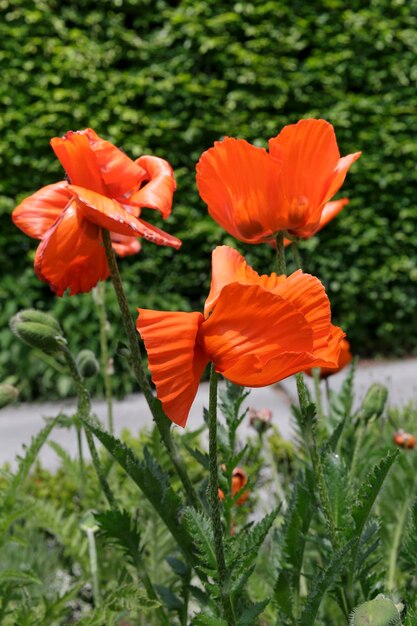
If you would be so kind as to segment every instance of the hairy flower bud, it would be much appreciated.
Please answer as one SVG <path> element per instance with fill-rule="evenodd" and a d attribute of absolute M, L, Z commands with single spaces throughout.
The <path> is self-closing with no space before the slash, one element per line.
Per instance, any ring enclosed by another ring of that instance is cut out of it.
<path fill-rule="evenodd" d="M 88 349 L 84 349 L 79 352 L 76 358 L 76 363 L 79 371 L 82 377 L 87 378 L 93 377 L 97 375 L 100 369 L 100 367 L 95 355 L 92 351 Z"/>
<path fill-rule="evenodd" d="M 6 383 L 2 383 L 4 384 L 0 384 L 0 409 L 6 407 L 6 406 L 15 402 L 18 397 L 19 393 L 18 389 L 11 385 Z"/>
<path fill-rule="evenodd" d="M 21 311 L 10 319 L 10 328 L 15 335 L 25 343 L 34 348 L 38 348 L 47 354 L 53 354 L 61 351 L 66 343 L 62 330 L 56 320 L 48 314 L 38 311 L 29 309 Z"/>
<path fill-rule="evenodd" d="M 388 396 L 388 391 L 386 387 L 378 383 L 374 383 L 369 388 L 362 402 L 360 410 L 360 417 L 367 422 L 373 418 L 377 419 L 382 415 Z"/>
<path fill-rule="evenodd" d="M 272 412 L 269 408 L 258 409 L 260 410 L 250 407 L 248 414 L 250 426 L 254 428 L 259 434 L 263 434 L 265 432 L 271 427 L 272 416 Z"/>

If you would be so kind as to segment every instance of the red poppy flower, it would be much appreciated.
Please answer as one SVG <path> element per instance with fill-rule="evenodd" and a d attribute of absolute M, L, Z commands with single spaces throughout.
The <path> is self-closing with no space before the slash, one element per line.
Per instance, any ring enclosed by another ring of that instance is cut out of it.
<path fill-rule="evenodd" d="M 406 449 L 414 449 L 417 444 L 417 438 L 413 435 L 404 431 L 401 429 L 393 434 L 393 442 L 399 447 Z"/>
<path fill-rule="evenodd" d="M 136 327 L 145 343 L 150 369 L 157 393 L 166 414 L 175 423 L 184 427 L 204 369 L 209 361 L 213 362 L 217 371 L 236 384 L 252 387 L 260 387 L 274 383 L 308 367 L 336 367 L 339 357 L 340 343 L 344 335 L 341 329 L 332 325 L 330 305 L 323 286 L 317 278 L 298 271 L 288 277 L 274 274 L 260 276 L 249 266 L 238 252 L 225 245 L 213 250 L 211 290 L 205 304 L 204 315 L 200 313 L 169 312 L 140 309 Z"/>
<path fill-rule="evenodd" d="M 207 205 L 211 217 L 229 233 L 241 241 L 253 244 L 272 241 L 278 231 L 287 231 L 293 236 L 307 238 L 318 230 L 325 205 L 339 190 L 352 163 L 360 157 L 360 152 L 340 157 L 333 126 L 324 120 L 307 119 L 285 127 L 277 137 L 269 140 L 269 151 L 256 147 L 241 139 L 225 138 L 203 153 L 197 166 L 197 185 L 200 195 Z"/>
<path fill-rule="evenodd" d="M 352 360 L 352 355 L 350 350 L 350 346 L 349 342 L 345 339 L 343 339 L 340 345 L 340 349 L 341 348 L 337 366 L 335 367 L 320 367 L 320 379 L 325 379 L 332 375 L 337 373 L 349 364 Z M 308 369 L 303 371 L 309 376 L 313 376 L 312 369 Z"/>
<path fill-rule="evenodd" d="M 164 218 L 170 214 L 175 181 L 171 166 L 162 159 L 150 156 L 143 156 L 133 162 L 125 153 L 109 142 L 102 139 L 91 129 L 79 131 L 70 131 L 61 138 L 51 139 L 52 148 L 66 171 L 69 180 L 46 186 L 27 198 L 13 211 L 12 218 L 15 224 L 28 235 L 41 240 L 35 259 L 35 271 L 39 278 L 48 283 L 55 293 L 60 296 L 69 288 L 71 295 L 88 291 L 109 274 L 101 233 L 102 227 L 110 231 L 115 251 L 122 256 L 139 252 L 140 246 L 137 237 L 142 237 L 159 245 L 166 245 L 179 249 L 181 241 L 139 218 L 142 208 L 146 207 L 160 211 Z"/>
<path fill-rule="evenodd" d="M 298 237 L 302 239 L 307 239 L 315 235 L 335 217 L 336 217 L 349 202 L 349 198 L 341 198 L 341 199 L 334 201 L 326 203 L 321 214 L 320 221 L 314 231 L 303 237 L 303 236 L 299 234 Z M 290 239 L 284 238 L 284 244 L 286 247 L 290 245 L 294 242 Z M 274 245 L 276 246 L 276 241 L 274 241 Z"/>

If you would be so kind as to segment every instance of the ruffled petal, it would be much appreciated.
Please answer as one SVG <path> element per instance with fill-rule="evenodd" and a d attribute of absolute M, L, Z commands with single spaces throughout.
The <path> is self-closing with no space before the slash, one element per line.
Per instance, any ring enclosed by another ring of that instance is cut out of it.
<path fill-rule="evenodd" d="M 68 205 L 72 197 L 68 190 L 68 184 L 65 180 L 57 183 L 45 186 L 30 196 L 24 199 L 14 210 L 12 214 L 12 219 L 15 225 L 27 235 L 40 240 L 56 221 L 62 212 Z"/>
<path fill-rule="evenodd" d="M 287 217 L 281 211 L 277 198 L 280 192 L 280 178 L 281 164 L 280 159 L 273 158 L 264 149 L 255 147 L 244 140 L 230 138 L 226 138 L 202 154 L 197 167 L 197 185 L 200 196 L 208 206 L 209 213 L 214 220 L 231 235 L 242 241 L 253 244 L 265 241 L 276 231 L 287 228 Z"/>
<path fill-rule="evenodd" d="M 157 395 L 168 418 L 175 423 L 184 427 L 186 423 L 191 406 L 195 397 L 202 374 L 209 360 L 206 354 L 197 343 L 197 337 L 203 318 L 201 313 L 166 312 L 138 309 L 139 313 L 136 327 L 145 344 L 148 356 L 148 365 L 152 375 L 152 379 L 156 387 Z"/>
<path fill-rule="evenodd" d="M 124 198 L 128 198 L 132 192 L 137 190 L 140 184 L 147 177 L 147 172 L 138 162 L 131 159 L 125 153 L 110 142 L 102 139 L 96 135 L 95 136 L 89 135 L 90 144 L 95 156 L 101 175 L 103 181 L 106 187 L 106 195 L 121 201 Z"/>
<path fill-rule="evenodd" d="M 106 191 L 102 177 L 100 168 L 90 142 L 92 140 L 99 139 L 95 132 L 90 129 L 79 131 L 69 131 L 61 138 L 52 138 L 51 145 L 69 178 L 71 184 L 89 189 L 97 193 L 105 195 Z"/>
<path fill-rule="evenodd" d="M 228 370 L 232 368 L 240 372 L 240 384 L 245 385 L 248 372 L 238 364 L 246 357 L 253 357 L 253 367 L 260 372 L 269 361 L 286 351 L 309 352 L 313 349 L 313 332 L 305 318 L 291 303 L 259 286 L 233 283 L 223 288 L 212 313 L 201 327 L 200 340 L 206 352 L 215 365 L 217 370 L 227 376 Z"/>
<path fill-rule="evenodd" d="M 347 365 L 352 361 L 352 356 L 349 343 L 346 339 L 342 339 L 340 346 L 340 352 L 337 367 L 320 367 L 320 377 L 321 379 L 329 377 L 329 376 L 337 373 L 343 369 Z M 308 375 L 312 377 L 313 373 L 312 369 L 308 369 L 304 371 Z"/>
<path fill-rule="evenodd" d="M 204 312 L 205 317 L 208 317 L 215 305 L 222 289 L 228 284 L 235 282 L 245 285 L 258 285 L 269 291 L 277 287 L 286 277 L 282 276 L 278 277 L 274 272 L 270 275 L 260 275 L 248 265 L 245 259 L 238 251 L 227 246 L 217 246 L 212 254 L 212 276 L 210 292 L 205 303 Z"/>
<path fill-rule="evenodd" d="M 143 187 L 129 198 L 128 204 L 141 208 L 146 207 L 160 211 L 164 219 L 171 213 L 173 194 L 176 188 L 174 173 L 169 163 L 165 160 L 158 157 L 150 156 L 143 156 L 135 161 L 145 172 L 144 178 L 147 182 Z"/>
<path fill-rule="evenodd" d="M 38 277 L 49 284 L 51 288 L 58 296 L 62 296 L 66 290 L 70 289 L 70 295 L 90 291 L 99 281 L 107 278 L 109 271 L 102 242 L 100 229 L 77 212 L 75 201 L 63 212 L 58 220 L 46 234 L 38 247 L 35 259 L 35 271 Z"/>
<path fill-rule="evenodd" d="M 330 303 L 325 291 L 323 284 L 315 277 L 299 270 L 285 278 L 278 284 L 274 290 L 275 293 L 294 305 L 297 310 L 303 315 L 313 332 L 313 352 L 318 351 L 328 346 L 328 339 L 331 327 L 331 312 Z"/>
<path fill-rule="evenodd" d="M 131 237 L 115 233 L 111 233 L 112 246 L 114 251 L 121 257 L 124 257 L 139 253 L 141 249 L 141 245 L 138 239 L 134 237 Z"/>
<path fill-rule="evenodd" d="M 140 219 L 138 219 L 116 201 L 86 189 L 70 185 L 69 188 L 71 192 L 77 200 L 78 207 L 83 216 L 95 224 L 112 232 L 132 237 L 141 237 L 158 245 L 169 246 L 178 249 L 182 242 L 178 239 L 166 233 L 160 229 Z"/>

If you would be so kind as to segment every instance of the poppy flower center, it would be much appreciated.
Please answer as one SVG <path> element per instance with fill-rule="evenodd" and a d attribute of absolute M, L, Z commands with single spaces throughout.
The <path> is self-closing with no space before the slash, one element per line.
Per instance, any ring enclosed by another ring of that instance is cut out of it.
<path fill-rule="evenodd" d="M 307 212 L 309 208 L 309 201 L 307 197 L 303 195 L 300 195 L 293 198 L 291 202 L 289 213 L 290 228 L 292 229 L 304 225 L 307 220 Z"/>

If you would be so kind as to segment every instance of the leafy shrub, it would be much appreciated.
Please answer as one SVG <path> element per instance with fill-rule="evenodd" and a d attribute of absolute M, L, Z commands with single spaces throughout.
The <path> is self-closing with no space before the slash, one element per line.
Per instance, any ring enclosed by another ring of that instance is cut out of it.
<path fill-rule="evenodd" d="M 0 105 L 4 111 L 0 121 L 0 214 L 3 222 L 0 237 L 2 276 L 0 280 L 0 376 L 18 375 L 28 367 L 27 350 L 15 347 L 6 328 L 8 317 L 22 306 L 53 307 L 81 350 L 86 336 L 98 346 L 95 316 L 89 295 L 58 301 L 34 276 L 31 267 L 35 245 L 12 225 L 8 217 L 15 203 L 38 188 L 63 176 L 48 143 L 51 137 L 88 125 L 135 157 L 147 152 L 168 158 L 177 173 L 178 185 L 173 214 L 165 228 L 184 240 L 179 253 L 145 244 L 142 254 L 121 263 L 133 306 L 172 308 L 199 308 L 209 280 L 210 251 L 215 245 L 232 241 L 208 216 L 194 185 L 194 166 L 202 151 L 223 135 L 241 136 L 262 146 L 286 124 L 307 116 L 323 116 L 335 125 L 342 155 L 362 148 L 363 156 L 350 174 L 344 190 L 352 201 L 341 216 L 302 248 L 306 270 L 319 276 L 327 284 L 336 320 L 346 330 L 357 354 L 406 354 L 417 350 L 414 314 L 417 303 L 417 261 L 414 238 L 417 209 L 415 202 L 417 140 L 409 130 L 415 127 L 416 53 L 416 0 L 374 0 L 370 3 L 336 0 L 288 3 L 283 0 L 208 3 L 203 0 L 105 0 L 98 4 L 89 0 L 71 0 L 63 5 L 56 0 L 0 0 L 1 72 Z M 38 394 L 51 395 L 56 387 L 38 362 L 30 358 L 29 365 L 38 386 L 25 389 L 26 396 Z M 241 246 L 259 271 L 270 271 L 272 254 L 268 248 Z M 120 365 L 120 393 L 131 388 L 124 367 Z"/>

